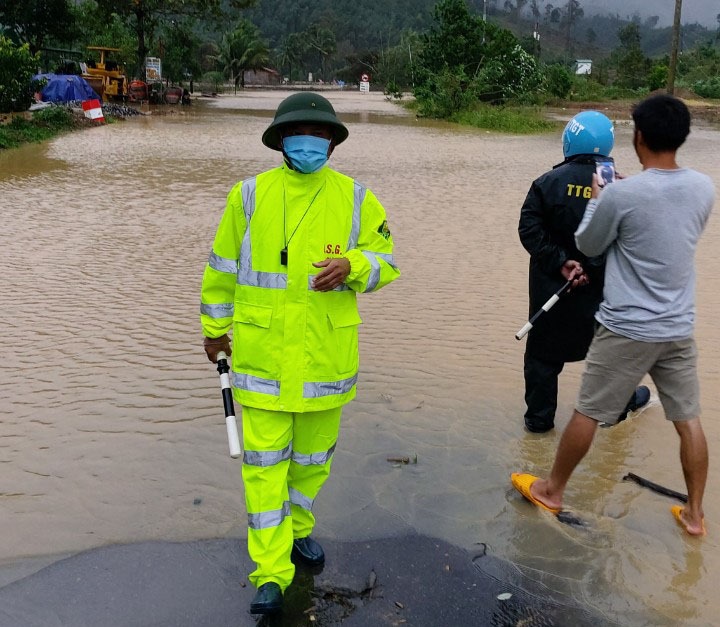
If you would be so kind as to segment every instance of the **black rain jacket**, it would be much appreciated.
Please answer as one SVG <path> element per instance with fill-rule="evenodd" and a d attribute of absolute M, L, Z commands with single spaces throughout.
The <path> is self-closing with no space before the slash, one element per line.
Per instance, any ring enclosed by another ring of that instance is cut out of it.
<path fill-rule="evenodd" d="M 584 359 L 592 339 L 595 325 L 594 316 L 602 299 L 605 257 L 588 258 L 576 248 L 574 234 L 583 216 L 590 194 L 592 175 L 595 171 L 595 158 L 591 155 L 579 155 L 569 158 L 533 182 L 521 210 L 518 232 L 523 245 L 530 254 L 529 277 L 529 316 L 533 315 L 565 282 L 560 269 L 568 259 L 579 261 L 589 276 L 590 283 L 564 294 L 551 310 L 540 317 L 527 336 L 526 353 L 535 358 L 552 362 L 570 362 Z"/>

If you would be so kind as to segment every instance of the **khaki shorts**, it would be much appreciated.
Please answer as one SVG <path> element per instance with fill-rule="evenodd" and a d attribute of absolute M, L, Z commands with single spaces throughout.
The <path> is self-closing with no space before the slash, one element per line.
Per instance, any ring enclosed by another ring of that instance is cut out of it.
<path fill-rule="evenodd" d="M 587 355 L 576 407 L 577 411 L 600 422 L 615 424 L 645 374 L 649 374 L 655 385 L 667 419 L 673 421 L 689 420 L 700 416 L 699 385 L 697 373 L 697 349 L 693 338 L 677 341 L 651 343 L 633 340 L 612 332 L 602 325 L 598 325 Z"/>

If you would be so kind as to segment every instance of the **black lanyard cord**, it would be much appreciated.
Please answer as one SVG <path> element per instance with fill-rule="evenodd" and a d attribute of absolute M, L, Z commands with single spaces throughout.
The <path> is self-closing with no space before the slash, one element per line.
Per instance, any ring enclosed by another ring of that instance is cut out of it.
<path fill-rule="evenodd" d="M 287 248 L 294 235 L 305 218 L 316 199 L 320 193 L 324 188 L 324 183 L 315 193 L 308 206 L 292 232 L 289 238 L 287 236 L 286 202 L 285 188 L 283 185 L 283 208 L 285 248 Z"/>
<path fill-rule="evenodd" d="M 320 193 L 324 189 L 325 183 L 317 190 L 300 219 L 293 230 L 289 238 L 287 236 L 286 193 L 284 181 L 283 182 L 283 209 L 284 243 L 284 247 L 280 252 L 280 264 L 287 267 L 288 257 L 288 247 L 290 242 L 308 213 L 313 204 Z"/>

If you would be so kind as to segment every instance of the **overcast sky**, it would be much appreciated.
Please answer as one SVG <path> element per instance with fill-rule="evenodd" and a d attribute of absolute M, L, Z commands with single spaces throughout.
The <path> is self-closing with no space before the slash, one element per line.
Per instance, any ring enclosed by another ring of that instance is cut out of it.
<path fill-rule="evenodd" d="M 660 25 L 668 25 L 672 24 L 674 14 L 675 0 L 580 0 L 586 16 L 596 12 L 603 13 L 617 13 L 623 18 L 631 15 L 636 12 L 643 18 L 657 14 L 660 18 Z M 720 0 L 683 0 L 681 17 L 682 23 L 697 22 L 705 26 L 713 28 L 717 26 L 716 16 L 720 11 Z M 559 5 L 560 1 L 553 4 Z"/>

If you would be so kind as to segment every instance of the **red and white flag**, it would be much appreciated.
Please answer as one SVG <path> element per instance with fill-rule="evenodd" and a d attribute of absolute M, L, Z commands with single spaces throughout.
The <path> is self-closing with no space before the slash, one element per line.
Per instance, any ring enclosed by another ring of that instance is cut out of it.
<path fill-rule="evenodd" d="M 101 106 L 100 101 L 96 99 L 91 100 L 83 101 L 82 106 L 84 113 L 85 117 L 96 121 L 104 124 L 104 118 Z"/>

